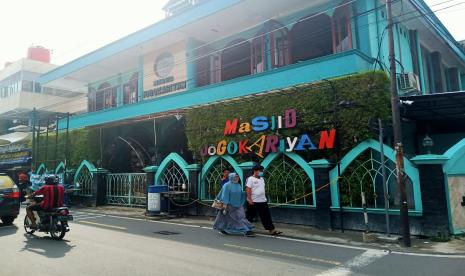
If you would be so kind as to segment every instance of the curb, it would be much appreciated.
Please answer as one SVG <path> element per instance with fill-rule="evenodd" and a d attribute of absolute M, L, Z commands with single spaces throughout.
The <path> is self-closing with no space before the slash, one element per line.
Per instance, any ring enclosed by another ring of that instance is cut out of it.
<path fill-rule="evenodd" d="M 425 256 L 438 257 L 465 258 L 465 253 L 440 253 L 432 251 L 428 252 L 417 250 L 410 250 L 406 248 L 402 248 L 399 244 L 390 242 L 381 243 L 365 242 L 367 243 L 352 241 L 345 243 L 334 241 L 330 241 L 322 239 L 309 238 L 290 234 L 285 234 L 277 237 L 271 236 L 263 229 L 257 229 L 256 233 L 269 238 L 286 239 L 305 242 L 319 243 L 337 246 L 348 247 L 352 247 L 362 249 L 373 249 L 389 251 L 391 253 L 403 255 Z M 157 222 L 169 222 L 174 218 L 168 218 L 161 216 L 148 216 L 143 214 L 137 215 L 125 214 L 109 212 L 87 208 L 75 208 L 71 211 L 79 211 L 102 215 L 106 215 L 116 217 Z M 172 223 L 185 226 L 195 226 L 201 228 L 207 228 L 212 225 L 208 223 L 189 223 L 177 221 L 172 221 Z"/>

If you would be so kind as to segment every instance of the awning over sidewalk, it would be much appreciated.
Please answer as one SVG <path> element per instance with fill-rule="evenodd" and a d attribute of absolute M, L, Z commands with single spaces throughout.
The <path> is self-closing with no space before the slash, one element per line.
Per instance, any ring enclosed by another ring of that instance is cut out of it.
<path fill-rule="evenodd" d="M 460 92 L 456 92 L 440 93 L 428 95 L 422 95 L 405 97 L 401 97 L 402 105 L 402 117 L 414 120 L 440 120 L 461 119 L 465 119 L 465 91 Z"/>
<path fill-rule="evenodd" d="M 20 142 L 30 137 L 31 137 L 31 133 L 27 132 L 14 132 L 5 135 L 1 135 L 0 138 L 0 147 L 10 145 L 10 144 Z"/>

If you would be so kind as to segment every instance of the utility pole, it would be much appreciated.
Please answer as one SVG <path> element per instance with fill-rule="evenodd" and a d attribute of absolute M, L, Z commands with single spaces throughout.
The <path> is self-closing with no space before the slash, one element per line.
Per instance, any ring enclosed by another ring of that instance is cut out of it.
<path fill-rule="evenodd" d="M 391 87 L 391 94 L 392 116 L 393 123 L 394 141 L 396 153 L 397 184 L 397 186 L 400 193 L 401 204 L 400 209 L 400 215 L 402 242 L 402 246 L 407 247 L 411 246 L 407 199 L 405 181 L 405 173 L 403 159 L 403 149 L 401 127 L 401 123 L 399 107 L 399 99 L 397 91 L 397 85 L 395 55 L 393 29 L 392 6 L 392 0 L 387 0 L 386 2 L 388 26 L 389 48 L 390 75 Z"/>

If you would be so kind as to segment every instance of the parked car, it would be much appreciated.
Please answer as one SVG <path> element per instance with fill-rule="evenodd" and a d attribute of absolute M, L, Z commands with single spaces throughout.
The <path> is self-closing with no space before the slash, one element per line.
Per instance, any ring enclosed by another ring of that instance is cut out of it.
<path fill-rule="evenodd" d="M 0 173 L 0 217 L 1 221 L 5 224 L 11 224 L 15 220 L 19 213 L 20 207 L 20 192 L 18 188 L 12 179 L 7 175 Z"/>

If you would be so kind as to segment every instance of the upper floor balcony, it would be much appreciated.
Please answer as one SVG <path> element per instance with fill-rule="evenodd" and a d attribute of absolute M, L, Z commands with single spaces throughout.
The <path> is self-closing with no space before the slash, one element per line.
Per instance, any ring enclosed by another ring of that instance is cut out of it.
<path fill-rule="evenodd" d="M 317 0 L 313 1 L 299 0 L 282 1 L 278 0 L 261 1 L 255 0 L 218 0 L 205 2 L 194 9 L 175 15 L 99 49 L 46 74 L 41 77 L 42 84 L 53 86 L 66 79 L 72 79 L 88 92 L 88 115 L 80 115 L 71 120 L 71 127 L 87 126 L 160 112 L 278 89 L 328 78 L 386 67 L 387 39 L 380 36 L 385 28 L 385 14 L 382 3 L 375 1 L 337 1 Z M 420 29 L 420 24 L 409 26 L 397 24 L 396 33 L 399 70 L 403 73 L 414 73 L 420 76 L 422 90 L 426 87 L 421 52 L 424 39 L 409 28 L 428 32 L 427 28 Z M 452 84 L 460 82 L 452 80 Z"/>
<path fill-rule="evenodd" d="M 117 106 L 110 106 L 94 112 L 72 116 L 69 123 L 70 129 L 79 128 L 145 116 L 152 114 L 187 108 L 193 106 L 201 105 L 270 91 L 289 88 L 298 85 L 371 70 L 374 60 L 357 50 L 351 50 L 313 59 L 252 75 L 248 75 L 217 83 L 189 89 L 179 92 L 167 94 L 153 98 L 129 104 Z M 103 101 L 109 104 L 115 101 Z"/>

